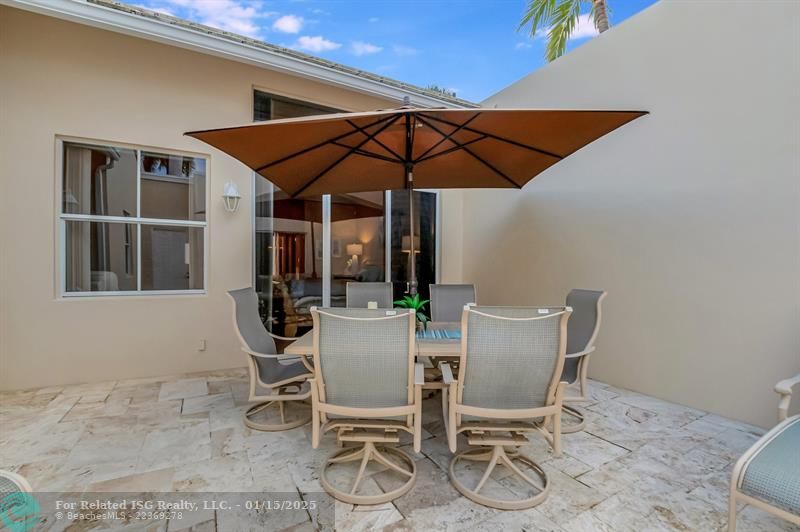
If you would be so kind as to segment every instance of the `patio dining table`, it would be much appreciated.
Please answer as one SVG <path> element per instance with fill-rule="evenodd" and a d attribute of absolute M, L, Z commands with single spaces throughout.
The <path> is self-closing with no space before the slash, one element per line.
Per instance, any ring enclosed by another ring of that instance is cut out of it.
<path fill-rule="evenodd" d="M 431 357 L 447 359 L 459 357 L 461 352 L 461 344 L 460 323 L 430 322 L 426 330 L 417 332 L 416 343 L 416 351 L 419 362 L 419 357 Z M 310 330 L 293 342 L 284 349 L 284 355 L 311 357 L 313 353 L 313 330 Z M 444 386 L 435 373 L 435 368 L 426 368 L 426 380 L 424 389 L 439 389 Z"/>

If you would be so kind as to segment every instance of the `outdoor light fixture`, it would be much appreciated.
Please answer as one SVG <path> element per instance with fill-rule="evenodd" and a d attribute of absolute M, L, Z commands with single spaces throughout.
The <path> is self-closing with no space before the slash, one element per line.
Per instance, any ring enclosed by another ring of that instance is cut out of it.
<path fill-rule="evenodd" d="M 237 210 L 241 197 L 237 187 L 234 182 L 227 182 L 224 188 L 223 195 L 225 210 L 229 212 L 234 212 Z"/>

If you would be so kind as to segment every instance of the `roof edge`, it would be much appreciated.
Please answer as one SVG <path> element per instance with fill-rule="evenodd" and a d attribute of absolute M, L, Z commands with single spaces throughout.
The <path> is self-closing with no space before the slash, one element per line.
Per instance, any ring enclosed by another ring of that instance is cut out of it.
<path fill-rule="evenodd" d="M 444 96 L 420 87 L 367 72 L 285 48 L 152 11 L 108 0 L 0 0 L 0 4 L 56 18 L 129 35 L 297 76 L 375 96 L 401 102 L 407 95 L 414 105 L 427 107 L 444 106 L 450 108 L 472 108 L 480 106 L 470 101 Z"/>

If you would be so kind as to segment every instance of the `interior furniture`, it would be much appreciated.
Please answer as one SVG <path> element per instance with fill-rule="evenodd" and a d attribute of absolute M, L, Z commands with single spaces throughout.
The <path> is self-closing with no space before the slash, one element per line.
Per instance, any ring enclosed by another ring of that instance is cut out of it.
<path fill-rule="evenodd" d="M 424 376 L 422 364 L 415 363 L 415 313 L 409 310 L 327 308 L 311 310 L 314 322 L 313 337 L 313 357 L 316 376 L 311 380 L 312 398 L 312 447 L 318 449 L 321 434 L 334 430 L 341 448 L 327 459 L 320 476 L 322 487 L 336 499 L 353 504 L 382 504 L 409 492 L 416 480 L 415 459 L 395 446 L 400 442 L 400 432 L 412 434 L 414 452 L 419 452 L 421 444 L 421 393 Z M 372 460 L 400 476 L 401 484 L 379 495 L 359 494 L 366 469 Z M 337 486 L 328 474 L 330 469 L 350 462 L 359 462 L 359 467 L 352 486 L 347 487 Z"/>
<path fill-rule="evenodd" d="M 573 289 L 568 293 L 565 304 L 573 310 L 567 326 L 567 352 L 561 380 L 569 385 L 578 384 L 580 395 L 566 395 L 564 399 L 563 412 L 578 422 L 563 423 L 561 430 L 563 434 L 576 432 L 585 429 L 585 417 L 583 412 L 569 403 L 578 403 L 587 401 L 587 381 L 589 362 L 591 355 L 595 349 L 595 343 L 601 323 L 601 305 L 608 292 L 599 290 Z"/>
<path fill-rule="evenodd" d="M 472 284 L 430 284 L 430 296 L 431 320 L 435 322 L 460 322 L 464 306 L 471 303 L 477 304 L 475 286 Z"/>
<path fill-rule="evenodd" d="M 732 532 L 736 531 L 737 503 L 742 502 L 752 505 L 796 525 L 800 525 L 800 415 L 789 417 L 788 413 L 793 387 L 800 384 L 800 373 L 792 378 L 781 381 L 775 386 L 775 390 L 781 397 L 778 411 L 779 423 L 747 450 L 737 462 L 733 470 L 730 490 L 728 531 Z"/>
<path fill-rule="evenodd" d="M 260 319 L 258 308 L 258 297 L 252 286 L 227 292 L 233 301 L 233 322 L 240 341 L 242 350 L 247 353 L 250 382 L 249 393 L 249 401 L 258 403 L 245 411 L 244 422 L 249 428 L 264 431 L 278 431 L 291 429 L 308 423 L 310 419 L 307 402 L 311 394 L 309 386 L 304 386 L 308 378 L 313 377 L 313 370 L 302 357 L 297 361 L 279 360 L 282 356 L 278 353 L 274 339 L 294 340 L 273 335 L 267 331 Z M 275 405 L 279 407 L 280 423 L 264 423 L 255 421 L 254 417 Z M 291 418 L 287 417 L 287 402 L 293 403 L 304 410 Z M 264 395 L 259 394 L 264 388 L 270 391 Z"/>
<path fill-rule="evenodd" d="M 368 308 L 369 302 L 377 302 L 377 308 L 385 309 L 389 309 L 393 308 L 393 290 L 391 282 L 348 282 L 346 286 L 346 304 L 347 308 Z"/>
<path fill-rule="evenodd" d="M 560 415 L 565 384 L 560 382 L 565 359 L 567 322 L 572 310 L 567 307 L 549 309 L 537 308 L 468 306 L 464 309 L 462 319 L 462 348 L 459 378 L 455 379 L 447 362 L 440 364 L 444 381 L 448 386 L 448 398 L 444 414 L 449 447 L 454 454 L 457 450 L 457 434 L 465 433 L 469 447 L 454 456 L 450 464 L 450 480 L 459 492 L 479 504 L 505 510 L 530 508 L 544 501 L 551 487 L 546 472 L 529 457 L 519 452 L 518 448 L 529 443 L 526 434 L 532 432 L 540 432 L 553 448 L 556 456 L 561 454 Z M 510 473 L 530 486 L 532 495 L 518 499 L 500 499 L 482 491 L 497 465 L 504 465 Z M 463 461 L 488 463 L 478 482 L 469 487 L 459 477 L 458 464 Z M 552 419 L 552 434 L 546 429 Z"/>

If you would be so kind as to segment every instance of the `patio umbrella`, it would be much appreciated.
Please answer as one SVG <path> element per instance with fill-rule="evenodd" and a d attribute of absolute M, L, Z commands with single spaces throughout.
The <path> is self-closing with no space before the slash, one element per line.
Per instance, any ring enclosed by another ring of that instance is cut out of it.
<path fill-rule="evenodd" d="M 409 189 L 409 199 L 411 256 L 415 257 L 413 188 L 521 188 L 537 175 L 589 143 L 646 113 L 642 111 L 515 109 L 462 109 L 414 108 L 407 103 L 400 108 L 370 112 L 343 113 L 274 120 L 239 126 L 188 132 L 192 136 L 236 158 L 293 197 L 311 197 L 324 194 Z M 417 293 L 415 260 L 411 260 L 410 292 Z"/>

